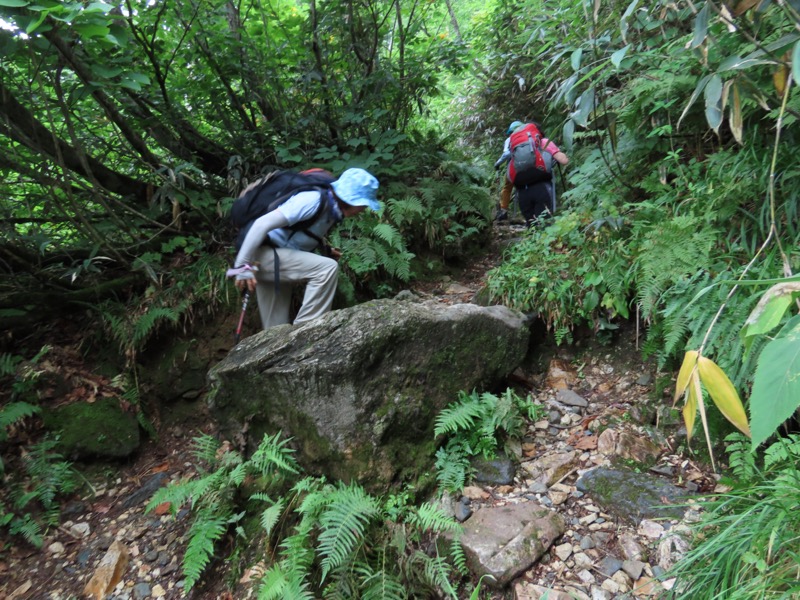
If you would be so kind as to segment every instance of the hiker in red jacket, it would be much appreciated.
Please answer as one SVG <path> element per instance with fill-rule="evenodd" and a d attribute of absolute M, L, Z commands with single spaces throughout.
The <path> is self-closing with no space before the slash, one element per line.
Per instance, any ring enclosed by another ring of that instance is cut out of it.
<path fill-rule="evenodd" d="M 516 186 L 520 209 L 529 226 L 538 220 L 545 211 L 552 213 L 555 209 L 554 194 L 555 189 L 552 178 L 552 164 L 554 160 L 561 165 L 569 164 L 569 158 L 550 140 L 544 136 L 540 125 L 536 121 L 526 124 L 515 120 L 508 128 L 503 153 L 494 165 L 497 170 L 505 163 L 509 162 L 496 220 L 503 221 L 508 219 L 508 208 L 510 204 L 512 189 Z"/>

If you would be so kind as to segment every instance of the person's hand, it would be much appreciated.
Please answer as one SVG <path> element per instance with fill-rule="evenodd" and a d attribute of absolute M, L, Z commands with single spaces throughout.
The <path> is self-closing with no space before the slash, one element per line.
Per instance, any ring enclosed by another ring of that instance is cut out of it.
<path fill-rule="evenodd" d="M 241 291 L 255 292 L 257 283 L 255 276 L 251 273 L 244 273 L 246 274 L 239 275 L 235 281 L 235 287 Z"/>
<path fill-rule="evenodd" d="M 329 247 L 328 249 L 328 253 L 329 257 L 337 261 L 341 258 L 342 254 L 341 250 L 337 248 L 333 247 Z"/>

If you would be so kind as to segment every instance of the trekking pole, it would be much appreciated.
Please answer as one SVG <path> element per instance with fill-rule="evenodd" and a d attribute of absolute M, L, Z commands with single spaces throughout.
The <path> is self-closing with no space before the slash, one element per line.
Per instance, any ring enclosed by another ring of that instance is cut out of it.
<path fill-rule="evenodd" d="M 241 333 L 248 303 L 250 293 L 249 290 L 245 289 L 243 295 L 242 309 L 241 313 L 235 333 L 234 340 L 235 346 L 240 341 Z"/>

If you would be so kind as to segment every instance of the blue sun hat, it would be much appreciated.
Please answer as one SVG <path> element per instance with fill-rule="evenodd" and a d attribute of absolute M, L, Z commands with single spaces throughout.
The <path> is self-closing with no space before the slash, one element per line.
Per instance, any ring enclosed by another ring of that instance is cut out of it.
<path fill-rule="evenodd" d="M 508 129 L 507 131 L 507 135 L 509 135 L 514 132 L 517 128 L 522 126 L 525 124 L 519 121 L 515 121 L 510 124 Z"/>
<path fill-rule="evenodd" d="M 365 170 L 360 168 L 352 168 L 344 171 L 338 179 L 331 184 L 336 196 L 346 203 L 352 206 L 365 206 L 374 211 L 381 210 L 381 205 L 376 196 L 379 183 L 375 177 Z"/>

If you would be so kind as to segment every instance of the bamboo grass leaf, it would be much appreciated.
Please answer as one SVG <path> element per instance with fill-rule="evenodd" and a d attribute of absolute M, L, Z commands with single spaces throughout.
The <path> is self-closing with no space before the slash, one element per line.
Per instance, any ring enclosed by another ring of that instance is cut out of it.
<path fill-rule="evenodd" d="M 703 385 L 722 414 L 745 435 L 750 435 L 750 429 L 744 408 L 737 392 L 731 381 L 722 369 L 709 358 L 701 356 L 698 360 L 698 373 Z"/>
<path fill-rule="evenodd" d="M 698 358 L 698 352 L 693 350 L 694 351 L 687 351 L 678 376 L 675 389 L 673 406 L 677 403 L 678 399 L 683 396 L 690 381 L 691 375 L 695 372 Z"/>
<path fill-rule="evenodd" d="M 707 36 L 709 17 L 709 4 L 708 1 L 697 14 L 695 19 L 694 34 L 690 47 L 694 49 L 700 46 L 705 40 Z"/>

